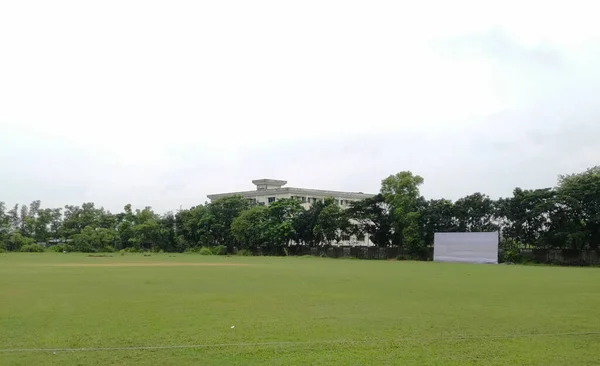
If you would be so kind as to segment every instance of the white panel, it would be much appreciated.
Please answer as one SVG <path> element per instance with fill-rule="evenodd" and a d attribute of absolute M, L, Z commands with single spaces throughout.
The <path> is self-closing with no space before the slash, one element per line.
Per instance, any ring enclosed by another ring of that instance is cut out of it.
<path fill-rule="evenodd" d="M 471 233 L 434 233 L 434 261 L 445 262 L 485 263 L 489 263 L 498 264 L 498 244 L 499 238 L 497 232 L 475 232 Z"/>

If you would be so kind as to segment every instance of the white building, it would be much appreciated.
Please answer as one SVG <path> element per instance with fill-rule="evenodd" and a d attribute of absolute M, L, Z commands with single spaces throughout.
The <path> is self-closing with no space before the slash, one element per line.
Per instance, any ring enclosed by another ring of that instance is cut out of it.
<path fill-rule="evenodd" d="M 351 202 L 373 197 L 375 194 L 368 194 L 361 192 L 349 192 L 322 190 L 290 187 L 284 187 L 288 181 L 269 179 L 260 179 L 251 181 L 256 186 L 256 190 L 214 194 L 208 195 L 208 198 L 212 201 L 231 196 L 242 196 L 248 199 L 252 203 L 262 205 L 267 205 L 280 199 L 290 198 L 294 198 L 299 200 L 304 208 L 308 209 L 312 203 L 319 201 L 323 201 L 327 198 L 333 198 L 337 204 L 344 208 L 349 207 Z M 373 245 L 367 237 L 353 237 L 344 237 L 342 243 L 335 243 L 338 245 Z"/>

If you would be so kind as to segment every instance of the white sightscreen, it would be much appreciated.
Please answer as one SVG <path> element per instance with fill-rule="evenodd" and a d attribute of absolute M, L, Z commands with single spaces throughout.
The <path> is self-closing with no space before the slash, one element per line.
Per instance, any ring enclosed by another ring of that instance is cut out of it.
<path fill-rule="evenodd" d="M 471 232 L 469 233 L 434 233 L 434 261 L 443 262 L 489 263 L 498 264 L 498 244 L 499 238 L 497 232 Z"/>

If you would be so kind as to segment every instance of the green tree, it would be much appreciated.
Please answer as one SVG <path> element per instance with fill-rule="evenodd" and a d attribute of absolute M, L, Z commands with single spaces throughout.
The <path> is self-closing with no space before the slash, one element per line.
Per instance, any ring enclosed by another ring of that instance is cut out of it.
<path fill-rule="evenodd" d="M 114 230 L 102 228 L 94 228 L 90 225 L 84 228 L 80 233 L 73 235 L 72 242 L 69 244 L 73 246 L 75 251 L 84 252 L 92 252 L 113 251 L 114 249 L 113 245 L 115 244 L 117 234 Z"/>
<path fill-rule="evenodd" d="M 430 200 L 420 199 L 418 204 L 419 214 L 419 222 L 420 230 L 424 243 L 428 245 L 433 245 L 434 241 L 434 234 L 437 232 L 453 232 L 460 231 L 454 217 L 454 205 L 451 200 L 443 199 L 434 199 Z"/>
<path fill-rule="evenodd" d="M 183 251 L 189 248 L 213 245 L 215 241 L 211 230 L 214 219 L 207 206 L 200 205 L 191 208 L 179 211 L 175 216 L 176 236 L 177 246 L 179 251 Z"/>
<path fill-rule="evenodd" d="M 314 231 L 314 228 L 317 224 L 318 219 L 321 212 L 325 206 L 323 202 L 317 201 L 310 206 L 307 210 L 302 211 L 294 221 L 293 223 L 295 234 L 295 241 L 300 245 L 306 245 L 312 247 L 316 246 L 319 242 L 318 238 Z"/>
<path fill-rule="evenodd" d="M 247 199 L 241 196 L 230 196 L 232 197 L 223 198 L 209 204 L 208 209 L 211 215 L 210 232 L 215 241 L 212 245 L 221 245 L 230 246 L 235 243 L 235 239 L 232 234 L 231 227 L 232 221 L 251 206 Z"/>
<path fill-rule="evenodd" d="M 385 202 L 383 195 L 379 194 L 374 197 L 352 202 L 346 213 L 349 218 L 353 223 L 352 234 L 364 234 L 368 236 L 372 243 L 380 247 L 386 247 L 391 244 L 393 232 L 392 229 L 392 219 L 389 211 L 389 207 Z"/>
<path fill-rule="evenodd" d="M 239 243 L 243 249 L 250 249 L 252 250 L 262 246 L 265 241 L 265 226 L 268 219 L 269 211 L 267 207 L 263 206 L 254 206 L 241 212 L 240 215 L 233 219 L 231 226 L 231 232 L 235 240 Z"/>
<path fill-rule="evenodd" d="M 128 240 L 135 248 L 148 250 L 154 247 L 162 248 L 165 247 L 169 232 L 160 222 L 161 220 L 160 216 L 153 212 L 150 207 L 147 207 L 142 210 L 136 210 L 136 212 L 134 220 L 135 224 L 132 228 L 133 233 L 133 237 Z"/>
<path fill-rule="evenodd" d="M 382 181 L 381 192 L 385 201 L 389 206 L 393 221 L 395 242 L 396 244 L 404 247 L 413 255 L 422 255 L 424 250 L 424 245 L 419 230 L 419 220 L 418 203 L 420 195 L 419 186 L 424 182 L 423 178 L 408 171 L 405 171 L 392 175 Z"/>
<path fill-rule="evenodd" d="M 297 235 L 294 224 L 298 219 L 304 210 L 300 203 L 294 199 L 283 199 L 273 202 L 268 208 L 266 220 L 263 228 L 264 232 L 264 241 L 269 250 L 273 250 L 278 247 L 282 247 L 287 245 L 298 236 Z"/>
<path fill-rule="evenodd" d="M 24 236 L 18 231 L 13 231 L 8 237 L 5 244 L 8 251 L 20 251 L 21 248 L 26 245 L 32 245 L 36 244 L 34 239 Z"/>
<path fill-rule="evenodd" d="M 559 184 L 557 188 L 557 195 L 562 204 L 570 207 L 571 219 L 572 222 L 570 226 L 574 231 L 569 240 L 583 241 L 585 246 L 595 250 L 600 247 L 600 166 L 596 166 L 581 173 L 561 176 L 559 176 Z"/>
<path fill-rule="evenodd" d="M 496 217 L 496 209 L 495 202 L 488 196 L 478 192 L 462 198 L 456 201 L 454 205 L 454 215 L 459 227 L 459 231 L 470 232 L 477 232 L 494 231 L 498 230 L 498 221 Z"/>
<path fill-rule="evenodd" d="M 317 217 L 316 224 L 314 225 L 313 232 L 317 243 L 323 245 L 327 246 L 334 241 L 340 241 L 342 232 L 349 229 L 349 225 L 347 219 L 339 205 L 336 204 L 333 198 L 326 198 L 324 202 L 323 206 Z"/>
<path fill-rule="evenodd" d="M 11 231 L 11 219 L 9 214 L 6 210 L 5 202 L 0 202 L 0 248 L 5 249 L 7 245 L 6 241 Z"/>

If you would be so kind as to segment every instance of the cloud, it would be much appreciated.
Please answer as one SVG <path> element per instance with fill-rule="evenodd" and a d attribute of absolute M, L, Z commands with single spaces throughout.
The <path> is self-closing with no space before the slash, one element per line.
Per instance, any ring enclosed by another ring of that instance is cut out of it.
<path fill-rule="evenodd" d="M 461 0 L 450 3 L 427 1 L 411 3 L 387 2 L 365 5 L 359 2 L 311 1 L 294 4 L 271 1 L 225 3 L 191 2 L 162 3 L 105 1 L 99 6 L 76 2 L 5 3 L 0 7 L 0 47 L 7 56 L 0 58 L 0 163 L 3 168 L 0 201 L 26 203 L 40 198 L 45 206 L 60 206 L 90 201 L 118 211 L 125 203 L 167 211 L 204 202 L 208 193 L 253 189 L 251 179 L 269 177 L 289 180 L 289 186 L 371 192 L 378 192 L 381 179 L 402 170 L 411 170 L 425 178 L 424 195 L 455 199 L 478 190 L 496 197 L 509 194 L 515 186 L 543 187 L 555 184 L 557 174 L 578 171 L 596 164 L 600 90 L 600 44 L 596 16 L 585 2 L 575 1 L 568 6 L 538 1 L 507 1 L 496 4 Z"/>

